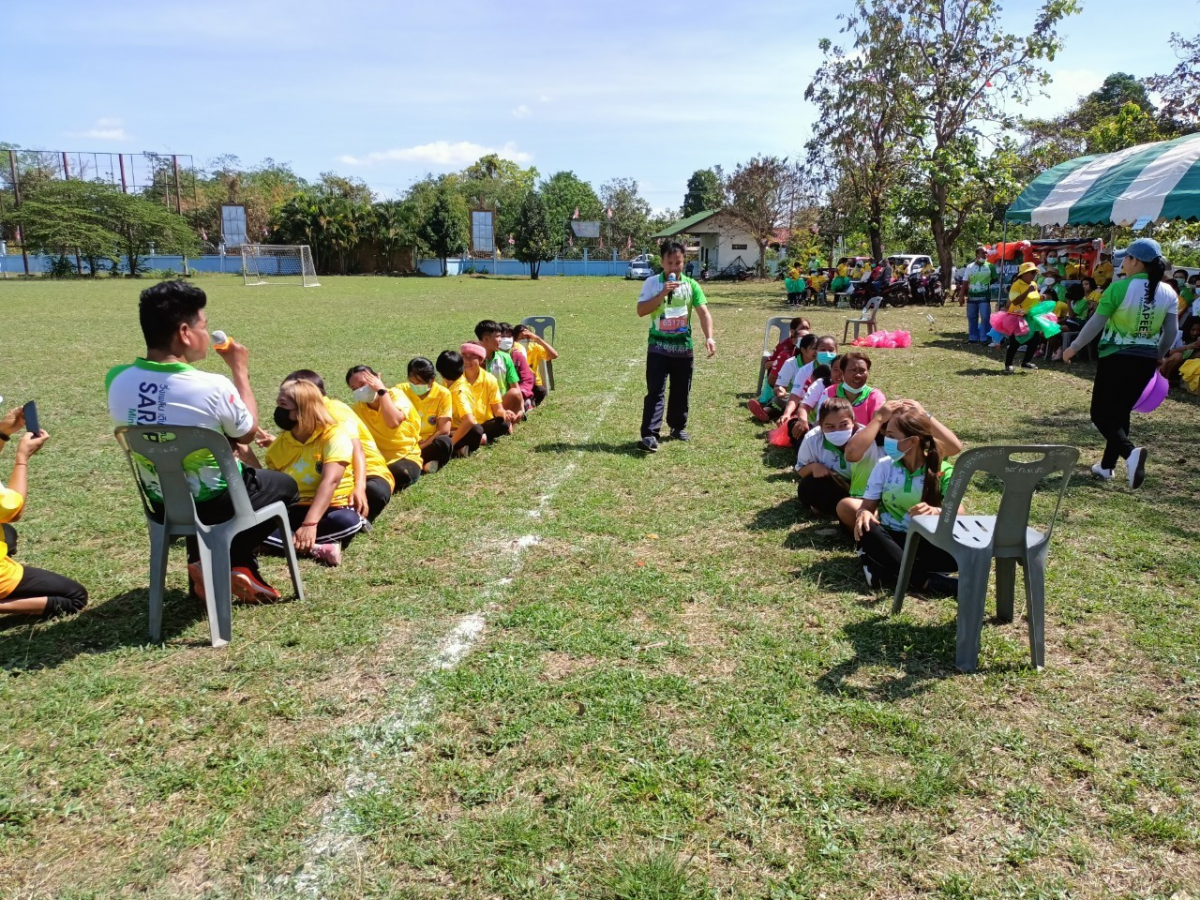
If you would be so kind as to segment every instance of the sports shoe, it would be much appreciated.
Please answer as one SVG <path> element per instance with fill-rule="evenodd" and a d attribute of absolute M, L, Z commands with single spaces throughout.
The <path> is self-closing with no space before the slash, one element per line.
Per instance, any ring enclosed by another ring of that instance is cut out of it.
<path fill-rule="evenodd" d="M 671 439 L 685 442 L 690 441 L 690 434 L 684 429 L 671 429 L 670 434 Z"/>
<path fill-rule="evenodd" d="M 1022 368 L 1029 370 L 1034 370 L 1035 372 L 1038 368 L 1034 363 L 1030 362 L 1026 362 L 1022 364 Z"/>
<path fill-rule="evenodd" d="M 769 421 L 769 414 L 760 402 L 756 399 L 751 399 L 747 405 L 752 414 L 758 421 L 763 422 Z"/>
<path fill-rule="evenodd" d="M 1103 468 L 1100 462 L 1091 466 L 1091 473 L 1105 481 L 1113 479 L 1113 470 Z"/>
<path fill-rule="evenodd" d="M 957 597 L 959 581 L 957 577 L 953 577 L 943 573 L 931 573 L 927 579 L 925 592 L 931 595 L 945 597 Z"/>
<path fill-rule="evenodd" d="M 642 438 L 637 445 L 637 449 L 647 453 L 653 453 L 657 452 L 659 448 L 657 439 L 652 436 L 648 436 Z"/>
<path fill-rule="evenodd" d="M 342 548 L 340 543 L 335 541 L 330 543 L 315 544 L 312 549 L 311 554 L 314 560 L 327 566 L 331 567 L 335 567 L 339 566 L 342 560 Z"/>
<path fill-rule="evenodd" d="M 426 464 L 424 471 L 425 474 L 434 474 L 439 470 L 440 466 L 436 460 L 433 460 Z"/>
<path fill-rule="evenodd" d="M 202 601 L 206 601 L 206 593 L 204 584 L 203 571 L 201 564 L 197 561 L 188 564 L 187 569 L 191 589 L 192 593 Z"/>
<path fill-rule="evenodd" d="M 1136 489 L 1142 485 L 1145 477 L 1145 466 L 1148 453 L 1145 448 L 1139 447 L 1132 451 L 1126 462 L 1129 487 Z"/>
<path fill-rule="evenodd" d="M 1015 373 L 1015 368 L 1010 365 L 1005 367 L 1003 374 L 1007 375 L 1011 375 Z"/>
<path fill-rule="evenodd" d="M 247 567 L 236 567 L 232 569 L 231 586 L 234 597 L 243 602 L 249 604 L 271 603 L 281 599 L 281 593 L 268 584 L 256 573 Z"/>
<path fill-rule="evenodd" d="M 864 564 L 862 566 L 868 589 L 874 591 L 882 590 L 882 582 L 871 570 L 868 565 Z"/>

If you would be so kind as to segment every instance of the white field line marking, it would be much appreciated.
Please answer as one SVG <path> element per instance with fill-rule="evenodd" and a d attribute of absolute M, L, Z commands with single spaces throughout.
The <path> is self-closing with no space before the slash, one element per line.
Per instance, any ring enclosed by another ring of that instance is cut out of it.
<path fill-rule="evenodd" d="M 433 712 L 433 698 L 430 688 L 424 688 L 399 712 L 357 729 L 357 743 L 341 790 L 324 801 L 316 833 L 305 841 L 304 861 L 295 872 L 275 877 L 267 896 L 286 896 L 323 900 L 324 889 L 345 858 L 361 856 L 361 843 L 355 832 L 359 821 L 350 804 L 364 796 L 388 791 L 373 763 L 383 757 L 398 757 L 407 754 L 415 736 Z M 482 636 L 486 626 L 485 610 L 462 616 L 430 657 L 427 673 L 453 670 L 470 652 Z M 523 569 L 523 551 L 541 542 L 539 535 L 527 534 L 510 541 L 512 560 L 507 576 L 481 590 L 478 598 L 483 608 L 499 596 Z M 590 427 L 577 439 L 585 443 L 595 434 L 639 359 L 629 360 L 625 376 L 597 405 L 590 418 Z M 536 511 L 538 519 L 560 489 L 578 470 L 578 461 L 573 459 L 546 483 Z M 578 448 L 573 455 L 577 457 L 585 451 Z"/>

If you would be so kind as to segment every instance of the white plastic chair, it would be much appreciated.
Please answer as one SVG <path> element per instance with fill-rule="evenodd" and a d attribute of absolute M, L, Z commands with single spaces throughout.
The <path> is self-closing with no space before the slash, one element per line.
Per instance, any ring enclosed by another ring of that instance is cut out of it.
<path fill-rule="evenodd" d="M 859 339 L 860 329 L 863 325 L 867 325 L 867 335 L 877 330 L 877 316 L 883 300 L 883 296 L 877 296 L 868 301 L 857 318 L 846 317 L 843 336 L 843 343 L 847 343 L 849 329 L 853 325 L 854 333 L 854 340 Z"/>
<path fill-rule="evenodd" d="M 764 335 L 764 340 L 757 386 L 755 392 L 756 397 L 761 393 L 769 362 L 775 348 L 790 332 L 791 317 L 772 317 L 767 320 Z M 773 330 L 778 332 L 778 338 L 772 336 Z"/>
<path fill-rule="evenodd" d="M 551 346 L 555 346 L 555 339 L 556 323 L 554 318 L 549 316 L 532 316 L 522 319 L 521 323 L 532 329 L 537 335 L 547 341 Z M 543 383 L 549 390 L 555 390 L 553 371 L 553 361 L 543 360 L 540 365 Z"/>
<path fill-rule="evenodd" d="M 151 545 L 149 600 L 149 632 L 152 642 L 160 641 L 163 603 L 170 544 L 173 537 L 195 536 L 199 547 L 212 647 L 227 645 L 232 635 L 232 607 L 230 545 L 236 534 L 275 518 L 280 521 L 291 577 L 298 601 L 305 597 L 285 503 L 277 502 L 258 510 L 253 508 L 227 438 L 215 430 L 190 426 L 121 426 L 114 433 L 125 452 L 143 504 Z M 186 456 L 205 449 L 213 456 L 228 487 L 228 493 L 234 512 L 232 519 L 209 526 L 199 520 L 182 465 Z M 138 474 L 133 452 L 149 461 L 155 466 L 163 499 L 162 523 L 158 521 Z"/>
<path fill-rule="evenodd" d="M 1019 561 L 1024 569 L 1031 663 L 1039 671 L 1044 665 L 1045 566 L 1052 531 L 1072 472 L 1080 454 L 1077 448 L 1058 445 L 976 447 L 963 453 L 955 463 L 954 472 L 944 497 L 941 516 L 911 516 L 892 612 L 900 613 L 919 543 L 923 539 L 951 554 L 957 562 L 959 571 L 956 652 L 956 667 L 966 673 L 977 668 L 991 561 L 996 560 L 997 618 L 1010 623 L 1013 618 L 1016 565 Z M 1004 489 L 997 516 L 961 516 L 956 513 L 973 475 L 982 470 L 1002 480 Z M 1061 473 L 1057 500 L 1045 534 L 1028 526 L 1032 496 L 1042 479 Z M 1013 459 L 1017 455 L 1040 456 L 1031 462 Z"/>

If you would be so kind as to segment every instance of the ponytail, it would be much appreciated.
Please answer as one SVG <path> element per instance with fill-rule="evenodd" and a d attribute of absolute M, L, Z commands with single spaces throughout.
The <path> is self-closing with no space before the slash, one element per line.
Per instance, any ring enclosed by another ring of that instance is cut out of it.
<path fill-rule="evenodd" d="M 1149 308 L 1154 305 L 1158 287 L 1164 279 L 1168 265 L 1168 261 L 1165 257 L 1159 256 L 1153 260 L 1144 264 L 1148 279 L 1145 297 L 1143 303 L 1143 308 Z"/>
<path fill-rule="evenodd" d="M 942 454 L 931 428 L 927 417 L 910 408 L 904 408 L 893 415 L 892 420 L 904 436 L 917 438 L 924 457 L 925 467 L 921 502 L 938 508 L 942 503 L 941 474 Z"/>

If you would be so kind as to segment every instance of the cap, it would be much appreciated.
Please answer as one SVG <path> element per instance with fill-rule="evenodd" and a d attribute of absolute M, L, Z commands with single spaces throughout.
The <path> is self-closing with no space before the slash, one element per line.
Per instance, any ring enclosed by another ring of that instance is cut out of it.
<path fill-rule="evenodd" d="M 468 342 L 461 345 L 460 349 L 460 353 L 463 357 L 472 356 L 483 362 L 487 357 L 486 350 L 479 344 L 472 342 Z"/>
<path fill-rule="evenodd" d="M 1125 253 L 1144 263 L 1150 262 L 1162 256 L 1162 249 L 1158 242 L 1149 238 L 1139 238 L 1128 245 Z"/>

